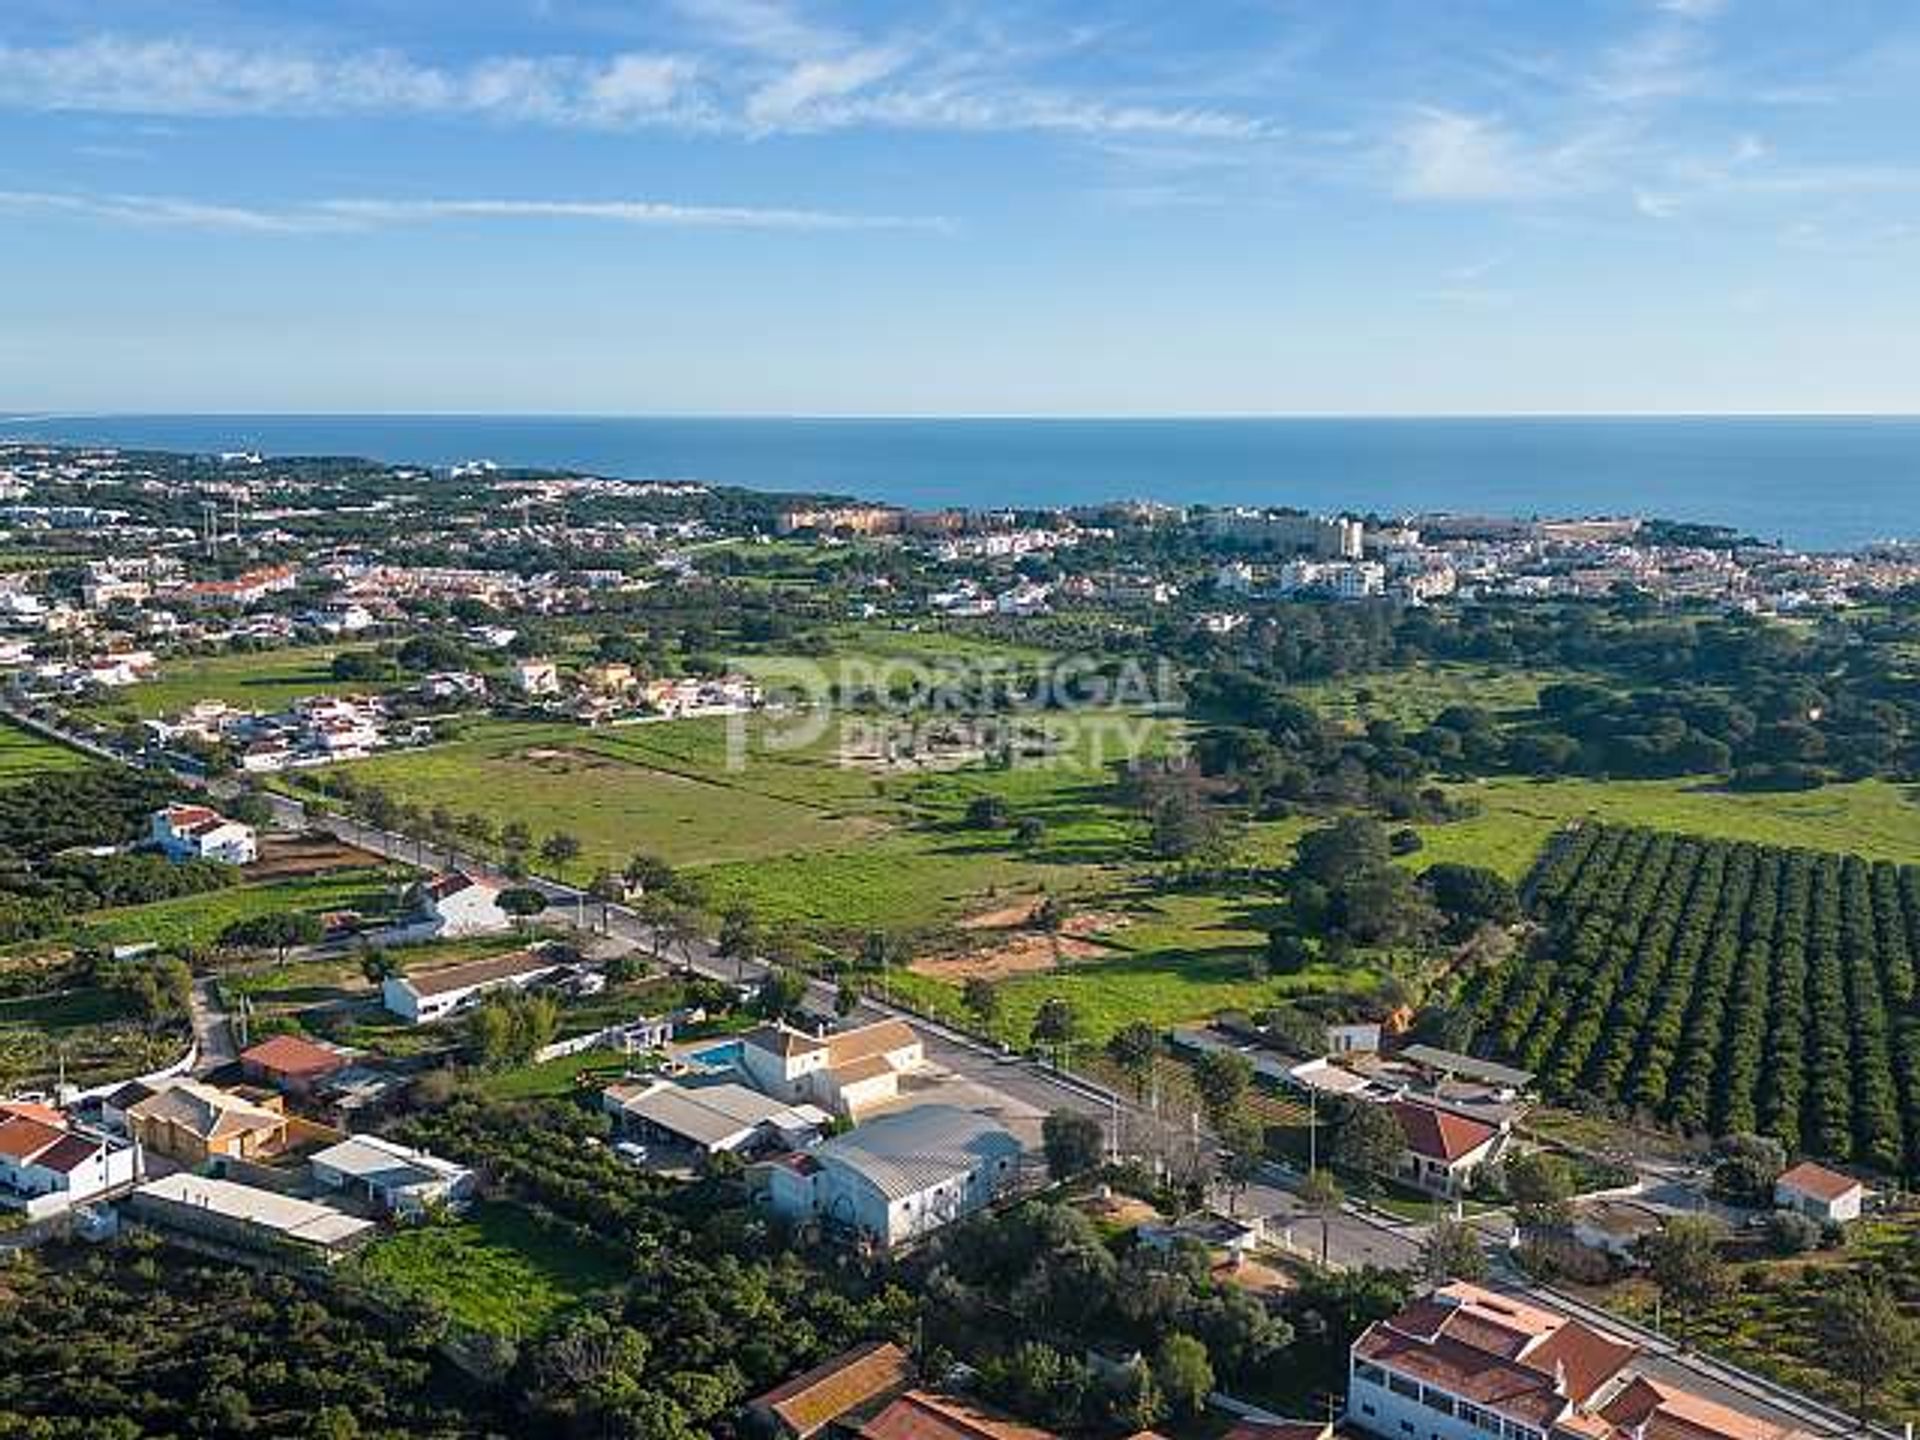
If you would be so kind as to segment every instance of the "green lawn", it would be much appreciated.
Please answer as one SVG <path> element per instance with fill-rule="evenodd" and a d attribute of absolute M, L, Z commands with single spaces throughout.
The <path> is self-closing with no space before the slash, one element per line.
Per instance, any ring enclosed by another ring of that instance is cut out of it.
<path fill-rule="evenodd" d="M 30 732 L 8 723 L 0 722 L 0 787 L 38 778 L 50 773 L 81 768 L 91 763 L 88 758 L 78 752 L 42 739 Z"/>
<path fill-rule="evenodd" d="M 353 1262 L 356 1270 L 377 1285 L 438 1307 L 461 1324 L 511 1338 L 528 1338 L 542 1333 L 559 1315 L 594 1292 L 615 1285 L 623 1274 L 620 1259 L 610 1248 L 584 1245 L 567 1235 L 539 1226 L 525 1210 L 507 1203 L 485 1203 L 457 1221 L 403 1229 L 378 1241 Z"/>
<path fill-rule="evenodd" d="M 174 715 L 203 699 L 218 699 L 239 707 L 267 710 L 282 708 L 293 700 L 313 694 L 363 692 L 386 688 L 378 682 L 336 680 L 329 669 L 336 654 L 372 648 L 362 645 L 292 647 L 270 651 L 227 653 L 165 660 L 155 680 L 126 689 L 94 709 L 103 718 L 130 712 L 136 719 Z"/>
<path fill-rule="evenodd" d="M 486 1077 L 481 1082 L 481 1088 L 492 1097 L 503 1100 L 520 1100 L 563 1097 L 574 1094 L 578 1088 L 577 1079 L 582 1072 L 593 1070 L 619 1070 L 633 1058 L 620 1051 L 596 1048 L 573 1055 L 503 1071 Z"/>
<path fill-rule="evenodd" d="M 1391 719 L 1410 729 L 1427 724 L 1444 709 L 1457 704 L 1478 706 L 1499 713 L 1532 712 L 1543 686 L 1572 677 L 1571 672 L 1538 671 L 1498 665 L 1432 664 L 1401 670 L 1378 672 L 1303 686 L 1300 693 L 1330 719 L 1355 728 L 1374 718 Z"/>

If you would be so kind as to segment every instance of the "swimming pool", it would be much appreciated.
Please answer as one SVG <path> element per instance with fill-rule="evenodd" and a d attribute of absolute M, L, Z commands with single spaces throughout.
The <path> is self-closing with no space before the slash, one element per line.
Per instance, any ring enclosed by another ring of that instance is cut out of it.
<path fill-rule="evenodd" d="M 743 1049 L 743 1042 L 735 1039 L 685 1053 L 684 1058 L 689 1062 L 716 1068 L 734 1067 L 738 1065 Z"/>

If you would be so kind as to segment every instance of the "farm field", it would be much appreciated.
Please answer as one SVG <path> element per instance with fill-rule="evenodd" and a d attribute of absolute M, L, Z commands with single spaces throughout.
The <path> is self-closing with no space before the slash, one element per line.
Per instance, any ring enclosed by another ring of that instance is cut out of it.
<path fill-rule="evenodd" d="M 88 1084 L 140 1074 L 158 1068 L 179 1057 L 186 1044 L 185 1028 L 173 1025 L 150 1026 L 136 1016 L 132 1002 L 126 995 L 98 987 L 82 987 L 49 994 L 22 994 L 0 999 L 0 1094 L 16 1088 L 45 1088 L 57 1079 L 62 1070 L 73 1083 Z"/>
<path fill-rule="evenodd" d="M 380 682 L 335 680 L 329 667 L 337 654 L 371 648 L 363 645 L 293 647 L 261 652 L 238 652 L 164 660 L 154 680 L 127 688 L 94 708 L 102 719 L 124 713 L 140 719 L 176 714 L 202 699 L 219 699 L 238 707 L 272 710 L 307 695 L 374 691 L 385 687 Z"/>
<path fill-rule="evenodd" d="M 1537 953 L 1483 977 L 1472 999 L 1476 1022 L 1498 1051 L 1539 1072 L 1542 1092 L 1558 1098 L 1588 1094 L 1692 1133 L 1762 1132 L 1777 1137 L 1790 1153 L 1809 1153 L 1910 1175 L 1920 1171 L 1920 1012 L 1916 1005 L 1916 965 L 1920 963 L 1920 870 L 1848 856 L 1701 840 L 1627 827 L 1585 826 L 1546 855 L 1533 879 L 1532 907 L 1549 934 Z"/>
<path fill-rule="evenodd" d="M 91 763 L 87 757 L 75 751 L 42 739 L 26 730 L 0 721 L 0 787 L 38 778 L 53 772 L 82 768 Z"/>
<path fill-rule="evenodd" d="M 1570 823 L 1582 821 L 1635 825 L 1726 840 L 1843 852 L 1904 864 L 1920 863 L 1920 808 L 1909 788 L 1874 780 L 1791 793 L 1737 793 L 1686 780 L 1537 780 L 1503 777 L 1450 788 L 1455 797 L 1478 800 L 1483 812 L 1464 821 L 1418 826 L 1426 846 L 1414 860 L 1419 868 L 1444 860 L 1489 866 L 1514 880 L 1524 875 L 1547 838 Z"/>
<path fill-rule="evenodd" d="M 623 1269 L 612 1250 L 585 1244 L 558 1231 L 539 1226 L 521 1207 L 503 1203 L 482 1203 L 460 1220 L 404 1229 L 377 1241 L 352 1263 L 359 1273 L 381 1288 L 433 1305 L 464 1326 L 515 1339 L 539 1335 L 561 1314 L 596 1291 L 617 1283 Z"/>

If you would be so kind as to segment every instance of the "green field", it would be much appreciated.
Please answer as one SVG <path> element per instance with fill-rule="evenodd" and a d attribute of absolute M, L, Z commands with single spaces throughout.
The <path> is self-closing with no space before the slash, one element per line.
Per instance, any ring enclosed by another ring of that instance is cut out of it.
<path fill-rule="evenodd" d="M 1299 695 L 1314 704 L 1329 720 L 1357 729 L 1371 718 L 1392 719 L 1410 730 L 1424 725 L 1451 705 L 1472 705 L 1499 713 L 1532 712 L 1543 686 L 1573 677 L 1568 673 L 1461 664 L 1432 664 L 1315 683 L 1301 687 Z"/>
<path fill-rule="evenodd" d="M 175 715 L 203 699 L 219 699 L 240 708 L 276 710 L 305 695 L 363 692 L 385 688 L 378 682 L 336 680 L 329 669 L 336 654 L 372 648 L 363 645 L 295 647 L 263 652 L 237 652 L 165 660 L 155 680 L 128 688 L 94 708 L 102 719 L 126 713 L 140 719 Z"/>
<path fill-rule="evenodd" d="M 538 1225 L 523 1208 L 506 1203 L 485 1203 L 457 1221 L 407 1228 L 381 1239 L 353 1262 L 355 1269 L 377 1286 L 434 1306 L 465 1326 L 510 1338 L 538 1336 L 565 1310 L 621 1279 L 620 1258 L 606 1247 L 589 1247 L 564 1234 Z"/>
<path fill-rule="evenodd" d="M 0 787 L 38 778 L 50 773 L 81 768 L 92 762 L 78 752 L 42 739 L 26 730 L 0 721 Z"/>
<path fill-rule="evenodd" d="M 399 873 L 365 869 L 246 885 L 139 906 L 93 912 L 77 919 L 74 929 L 103 944 L 151 943 L 163 946 L 212 943 L 226 927 L 239 920 L 289 911 L 312 913 L 352 909 L 364 911 L 391 903 L 400 885 Z"/>
<path fill-rule="evenodd" d="M 994 1031 L 1006 1043 L 1024 1049 L 1039 1005 L 1052 995 L 1066 999 L 1076 1013 L 1083 1042 L 1097 1043 L 1132 1021 L 1143 1020 L 1160 1027 L 1201 1020 L 1222 1009 L 1259 1009 L 1295 994 L 1331 990 L 1365 991 L 1378 982 L 1378 971 L 1361 957 L 1345 968 L 1316 965 L 1284 978 L 1255 978 L 1249 964 L 1265 949 L 1269 907 L 1260 902 L 1209 894 L 1173 894 L 1136 902 L 1125 910 L 1126 923 L 1102 937 L 1108 956 L 1067 962 L 1053 970 L 1010 977 L 996 983 L 1003 1013 Z M 890 979 L 895 991 L 920 1007 L 956 1020 L 963 1017 L 960 985 L 925 975 L 898 972 Z"/>
<path fill-rule="evenodd" d="M 1542 781 L 1502 777 L 1452 788 L 1454 795 L 1479 801 L 1483 812 L 1465 821 L 1419 827 L 1426 847 L 1413 861 L 1421 867 L 1444 859 L 1486 865 L 1519 880 L 1549 835 L 1571 822 L 1587 819 L 1781 846 L 1845 852 L 1903 863 L 1920 863 L 1920 809 L 1911 789 L 1879 780 L 1829 786 L 1815 791 L 1779 794 L 1733 793 L 1690 780 Z"/>

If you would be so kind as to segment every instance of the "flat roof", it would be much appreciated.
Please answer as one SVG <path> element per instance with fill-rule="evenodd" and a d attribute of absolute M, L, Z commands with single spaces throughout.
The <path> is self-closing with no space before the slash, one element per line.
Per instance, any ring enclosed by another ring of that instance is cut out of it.
<path fill-rule="evenodd" d="M 311 1163 L 322 1165 L 366 1183 L 389 1189 L 398 1189 L 456 1179 L 468 1173 L 463 1167 L 424 1151 L 410 1148 L 375 1135 L 357 1135 L 312 1155 Z"/>
<path fill-rule="evenodd" d="M 251 1224 L 301 1242 L 333 1249 L 375 1228 L 373 1223 L 332 1208 L 230 1181 L 178 1172 L 140 1186 L 133 1195 L 217 1215 L 228 1220 Z"/>
<path fill-rule="evenodd" d="M 1423 1044 L 1413 1044 L 1398 1052 L 1398 1057 L 1424 1067 L 1483 1081 L 1489 1084 L 1518 1089 L 1526 1089 L 1536 1077 L 1532 1072 Z"/>

